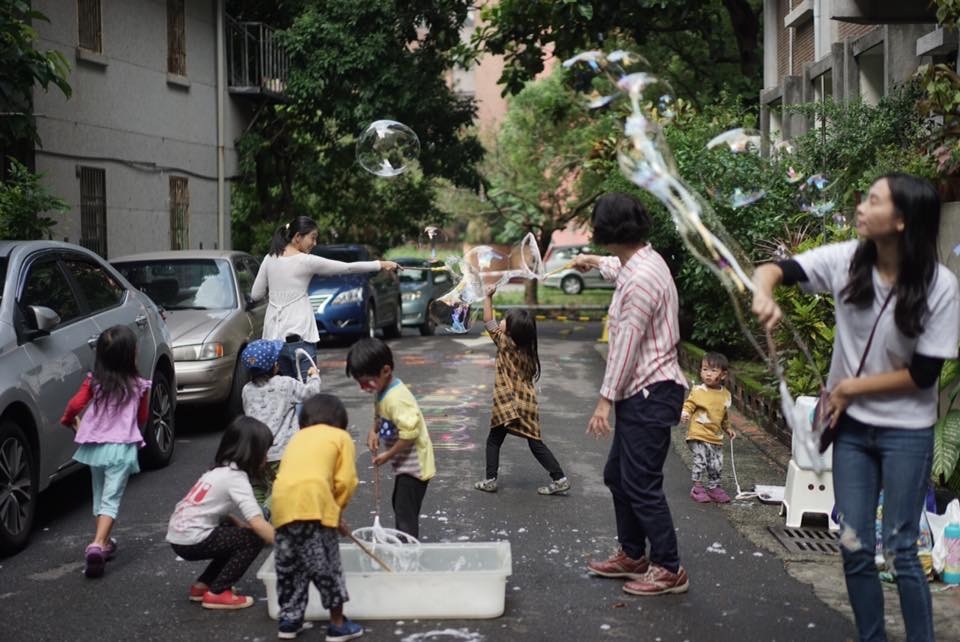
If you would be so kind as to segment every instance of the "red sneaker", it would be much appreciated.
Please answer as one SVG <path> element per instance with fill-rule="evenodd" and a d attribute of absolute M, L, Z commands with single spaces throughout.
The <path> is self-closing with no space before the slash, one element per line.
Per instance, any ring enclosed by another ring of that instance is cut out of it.
<path fill-rule="evenodd" d="M 616 553 L 607 560 L 599 561 L 590 561 L 587 566 L 588 571 L 599 576 L 611 578 L 626 578 L 639 580 L 646 574 L 650 566 L 646 557 L 642 556 L 638 559 L 629 558 L 620 547 Z"/>
<path fill-rule="evenodd" d="M 690 496 L 695 502 L 702 503 L 709 503 L 711 500 L 705 488 L 701 484 L 697 483 L 691 488 Z"/>
<path fill-rule="evenodd" d="M 254 601 L 253 597 L 236 595 L 230 588 L 218 594 L 206 591 L 202 599 L 202 607 L 210 609 L 230 610 L 247 608 L 253 605 Z"/>
<path fill-rule="evenodd" d="M 727 493 L 719 486 L 707 490 L 706 493 L 710 500 L 716 503 L 730 503 L 731 499 Z"/>
<path fill-rule="evenodd" d="M 189 595 L 189 600 L 192 602 L 202 602 L 204 596 L 209 588 L 204 584 L 200 584 L 196 583 L 190 586 Z"/>
<path fill-rule="evenodd" d="M 672 593 L 684 593 L 688 591 L 689 583 L 686 571 L 680 566 L 677 573 L 673 573 L 660 566 L 652 565 L 646 575 L 641 579 L 625 583 L 622 590 L 627 593 L 634 595 L 648 596 Z"/>

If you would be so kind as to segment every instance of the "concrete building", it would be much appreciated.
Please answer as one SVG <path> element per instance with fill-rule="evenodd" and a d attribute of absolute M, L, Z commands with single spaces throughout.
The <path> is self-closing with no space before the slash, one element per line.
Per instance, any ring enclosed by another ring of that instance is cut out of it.
<path fill-rule="evenodd" d="M 188 248 L 228 248 L 230 244 L 229 180 L 238 171 L 235 144 L 261 102 L 281 99 L 286 70 L 284 54 L 271 42 L 272 31 L 262 25 L 234 22 L 224 13 L 224 0 L 34 0 L 33 7 L 49 17 L 49 23 L 37 22 L 38 49 L 58 49 L 73 65 L 69 80 L 74 93 L 68 100 L 55 91 L 34 90 L 34 108 L 41 144 L 34 148 L 32 162 L 52 193 L 66 200 L 71 210 L 57 217 L 54 238 L 81 244 L 105 256 L 152 250 Z"/>
<path fill-rule="evenodd" d="M 783 106 L 812 102 L 829 98 L 842 101 L 860 100 L 873 105 L 896 85 L 909 79 L 922 63 L 957 60 L 957 34 L 937 28 L 934 9 L 926 2 L 905 2 L 901 0 L 764 0 L 763 14 L 764 70 L 764 88 L 761 93 L 761 128 L 765 141 L 787 139 L 804 132 L 816 124 L 800 114 L 786 114 Z"/>

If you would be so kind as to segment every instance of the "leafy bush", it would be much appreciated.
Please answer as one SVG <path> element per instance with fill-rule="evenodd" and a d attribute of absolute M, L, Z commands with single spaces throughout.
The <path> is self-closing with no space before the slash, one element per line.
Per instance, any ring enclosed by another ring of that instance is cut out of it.
<path fill-rule="evenodd" d="M 9 158 L 10 166 L 9 177 L 0 183 L 0 238 L 26 240 L 41 239 L 49 235 L 50 230 L 57 223 L 54 219 L 40 215 L 45 212 L 61 212 L 69 209 L 67 204 L 61 199 L 51 195 L 40 181 L 40 175 L 35 174 L 13 158 Z"/>

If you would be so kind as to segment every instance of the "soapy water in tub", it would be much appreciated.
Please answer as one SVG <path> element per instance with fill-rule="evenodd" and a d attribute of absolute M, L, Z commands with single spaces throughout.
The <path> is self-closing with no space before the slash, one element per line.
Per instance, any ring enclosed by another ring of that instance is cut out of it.
<path fill-rule="evenodd" d="M 421 547 L 420 542 L 414 537 L 395 529 L 382 527 L 378 514 L 372 527 L 361 527 L 353 531 L 353 536 L 360 541 L 395 572 L 414 572 L 422 570 L 420 565 Z M 373 559 L 365 558 L 363 563 L 365 570 L 384 571 Z"/>

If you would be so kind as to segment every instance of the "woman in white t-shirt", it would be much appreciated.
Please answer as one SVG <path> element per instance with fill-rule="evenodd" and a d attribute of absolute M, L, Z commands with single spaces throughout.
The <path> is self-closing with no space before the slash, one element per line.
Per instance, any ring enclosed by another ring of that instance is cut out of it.
<path fill-rule="evenodd" d="M 896 172 L 879 178 L 856 209 L 856 229 L 860 240 L 823 246 L 776 264 L 763 264 L 756 269 L 753 311 L 769 331 L 783 316 L 772 295 L 776 284 L 799 284 L 807 291 L 833 294 L 837 323 L 828 382 L 830 422 L 837 432 L 833 450 L 833 473 L 836 508 L 843 531 L 842 555 L 848 593 L 861 640 L 885 640 L 882 587 L 875 562 L 875 520 L 880 489 L 884 491 L 882 545 L 886 558 L 893 561 L 908 640 L 934 640 L 930 592 L 917 555 L 918 526 L 931 471 L 934 425 L 938 411 L 938 378 L 944 359 L 956 358 L 960 331 L 960 291 L 955 276 L 937 260 L 941 201 L 929 181 Z"/>
<path fill-rule="evenodd" d="M 268 296 L 268 306 L 264 322 L 262 339 L 287 341 L 279 361 L 281 375 L 297 377 L 295 352 L 298 347 L 304 349 L 311 357 L 315 356 L 319 335 L 313 310 L 308 299 L 308 286 L 314 275 L 325 275 L 374 272 L 381 270 L 397 271 L 399 265 L 391 261 L 361 261 L 348 263 L 315 256 L 310 253 L 317 244 L 318 232 L 316 223 L 308 217 L 299 216 L 278 228 L 273 237 L 269 253 L 262 262 L 251 291 L 252 299 L 258 300 Z M 308 364 L 302 364 L 302 371 L 306 371 Z"/>

